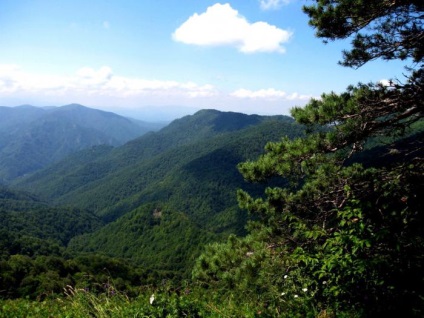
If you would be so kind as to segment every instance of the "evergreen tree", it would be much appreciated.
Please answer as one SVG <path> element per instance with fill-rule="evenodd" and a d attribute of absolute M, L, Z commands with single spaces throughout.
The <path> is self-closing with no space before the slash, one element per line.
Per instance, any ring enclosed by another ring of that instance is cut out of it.
<path fill-rule="evenodd" d="M 288 188 L 268 187 L 263 198 L 254 198 L 244 191 L 238 193 L 239 205 L 257 217 L 257 221 L 249 224 L 249 235 L 242 239 L 233 237 L 225 244 L 212 245 L 199 259 L 193 275 L 207 286 L 218 290 L 227 297 L 240 293 L 240 301 L 249 302 L 265 314 L 290 316 L 323 315 L 373 316 L 387 314 L 403 316 L 422 316 L 424 312 L 424 228 L 423 205 L 420 196 L 424 193 L 423 160 L 423 88 L 424 2 L 416 0 L 389 1 L 385 0 L 319 0 L 304 8 L 317 32 L 325 41 L 353 37 L 352 49 L 345 52 L 341 64 L 350 67 L 358 67 L 377 58 L 388 60 L 400 59 L 411 65 L 404 80 L 391 80 L 388 85 L 377 83 L 352 85 L 342 94 L 323 94 L 321 99 L 313 99 L 303 108 L 294 108 L 291 113 L 297 121 L 309 127 L 309 135 L 293 140 L 285 139 L 267 144 L 265 154 L 258 159 L 240 164 L 239 168 L 245 179 L 256 182 L 278 177 L 290 180 Z M 383 140 L 380 148 L 367 149 Z"/>

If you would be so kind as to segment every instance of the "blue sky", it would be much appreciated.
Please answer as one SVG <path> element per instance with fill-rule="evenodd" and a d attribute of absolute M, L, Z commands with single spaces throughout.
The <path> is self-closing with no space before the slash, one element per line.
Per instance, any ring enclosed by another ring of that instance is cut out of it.
<path fill-rule="evenodd" d="M 301 7 L 309 1 L 297 0 L 236 0 L 220 2 L 201 0 L 0 0 L 0 106 L 27 104 L 39 106 L 79 103 L 87 106 L 148 119 L 171 119 L 205 108 L 260 114 L 289 114 L 290 107 L 303 105 L 312 97 L 318 97 L 324 92 L 342 92 L 349 84 L 384 80 L 402 76 L 403 65 L 395 62 L 374 61 L 357 70 L 345 68 L 338 65 L 342 50 L 348 48 L 349 40 L 325 44 L 315 36 Z"/>

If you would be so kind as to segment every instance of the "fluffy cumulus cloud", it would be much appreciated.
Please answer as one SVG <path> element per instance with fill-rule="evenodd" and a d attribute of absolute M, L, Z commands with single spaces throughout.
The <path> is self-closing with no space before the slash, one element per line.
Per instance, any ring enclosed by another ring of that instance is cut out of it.
<path fill-rule="evenodd" d="M 284 5 L 289 3 L 291 1 L 289 0 L 259 0 L 260 6 L 262 10 L 276 10 L 280 8 Z"/>
<path fill-rule="evenodd" d="M 181 43 L 203 46 L 216 46 L 223 45 L 234 46 L 244 53 L 267 52 L 273 52 L 284 53 L 285 49 L 282 45 L 288 41 L 291 37 L 292 33 L 269 24 L 265 22 L 260 22 L 251 23 L 228 4 L 219 4 L 219 3 L 207 8 L 206 12 L 199 14 L 195 13 L 176 30 L 173 34 L 173 39 Z"/>

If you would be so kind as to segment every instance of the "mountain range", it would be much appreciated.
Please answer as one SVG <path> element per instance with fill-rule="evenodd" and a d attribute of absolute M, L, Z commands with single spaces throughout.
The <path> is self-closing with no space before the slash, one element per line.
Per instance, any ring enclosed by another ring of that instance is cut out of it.
<path fill-rule="evenodd" d="M 284 136 L 293 138 L 304 134 L 304 128 L 286 116 L 261 116 L 211 110 L 201 110 L 193 115 L 182 117 L 157 131 L 145 133 L 126 142 L 99 142 L 80 151 L 74 151 L 60 159 L 11 180 L 8 184 L 8 199 L 0 199 L 12 237 L 19 237 L 22 229 L 28 229 L 27 234 L 35 240 L 49 240 L 48 246 L 58 245 L 72 255 L 95 253 L 129 260 L 144 268 L 156 271 L 167 277 L 188 277 L 194 260 L 206 244 L 224 239 L 231 234 L 243 235 L 249 216 L 237 206 L 237 189 L 241 188 L 260 195 L 269 184 L 248 184 L 237 170 L 237 163 L 248 160 L 253 160 L 262 153 L 267 142 L 278 140 Z M 72 130 L 63 129 L 62 143 L 76 138 Z M 30 149 L 40 148 L 39 139 L 32 138 Z M 42 123 L 46 118 L 31 107 L 27 108 L 30 112 L 37 113 Z M 50 126 L 44 125 L 44 136 L 51 133 Z M 75 224 L 74 232 L 67 230 L 66 224 Z M 11 201 L 10 197 L 22 197 L 21 203 Z M 91 122 L 80 114 L 79 123 Z M 99 116 L 115 117 L 111 114 L 95 113 Z M 64 107 L 81 110 L 81 105 Z M 63 220 L 57 227 L 52 219 Z M 90 114 L 91 110 L 82 107 L 83 112 Z M 56 118 L 53 111 L 49 116 Z M 30 238 L 23 241 L 28 245 Z M 117 116 L 116 121 L 124 120 Z"/>
<path fill-rule="evenodd" d="M 124 117 L 108 112 L 93 109 L 76 104 L 71 104 L 60 107 L 37 107 L 26 105 L 15 107 L 0 107 L 0 183 L 7 184 L 15 179 L 31 173 L 67 156 L 71 153 L 97 145 L 106 145 L 118 146 L 147 132 L 157 130 L 164 125 L 139 121 L 134 119 Z"/>

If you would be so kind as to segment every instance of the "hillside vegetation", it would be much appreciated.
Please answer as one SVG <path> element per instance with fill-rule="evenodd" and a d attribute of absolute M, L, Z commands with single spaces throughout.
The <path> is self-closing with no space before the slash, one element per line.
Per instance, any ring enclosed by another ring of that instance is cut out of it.
<path fill-rule="evenodd" d="M 161 201 L 174 204 L 176 208 L 200 220 L 203 212 L 197 208 L 202 204 L 216 211 L 223 211 L 221 207 L 217 206 L 218 202 L 226 206 L 237 205 L 232 192 L 245 183 L 235 167 L 238 163 L 261 153 L 267 141 L 280 139 L 283 134 L 292 137 L 303 134 L 303 128 L 295 123 L 288 117 L 263 117 L 208 110 L 177 120 L 157 133 L 150 133 L 115 149 L 103 147 L 98 147 L 77 154 L 27 178 L 15 185 L 21 188 L 43 196 L 59 204 L 69 204 L 91 210 L 108 221 L 113 220 L 143 203 L 153 201 Z M 213 194 L 224 197 L 217 201 Z M 191 200 L 198 201 L 190 204 Z"/>
<path fill-rule="evenodd" d="M 221 240 L 230 234 L 244 234 L 248 215 L 239 209 L 235 194 L 237 189 L 242 187 L 258 193 L 264 189 L 264 185 L 247 184 L 237 170 L 237 163 L 260 155 L 267 141 L 279 139 L 282 134 L 292 137 L 301 135 L 305 132 L 300 125 L 295 124 L 291 118 L 282 116 L 264 117 L 205 110 L 175 121 L 158 132 L 147 134 L 120 147 L 97 147 L 78 153 L 39 172 L 17 184 L 21 188 L 35 193 L 59 205 L 69 205 L 90 211 L 109 224 L 99 231 L 74 238 L 68 247 L 73 253 L 88 252 L 102 253 L 111 256 L 129 259 L 150 269 L 172 272 L 178 277 L 188 277 L 194 260 L 206 243 Z M 160 210 L 160 217 L 153 215 Z"/>

